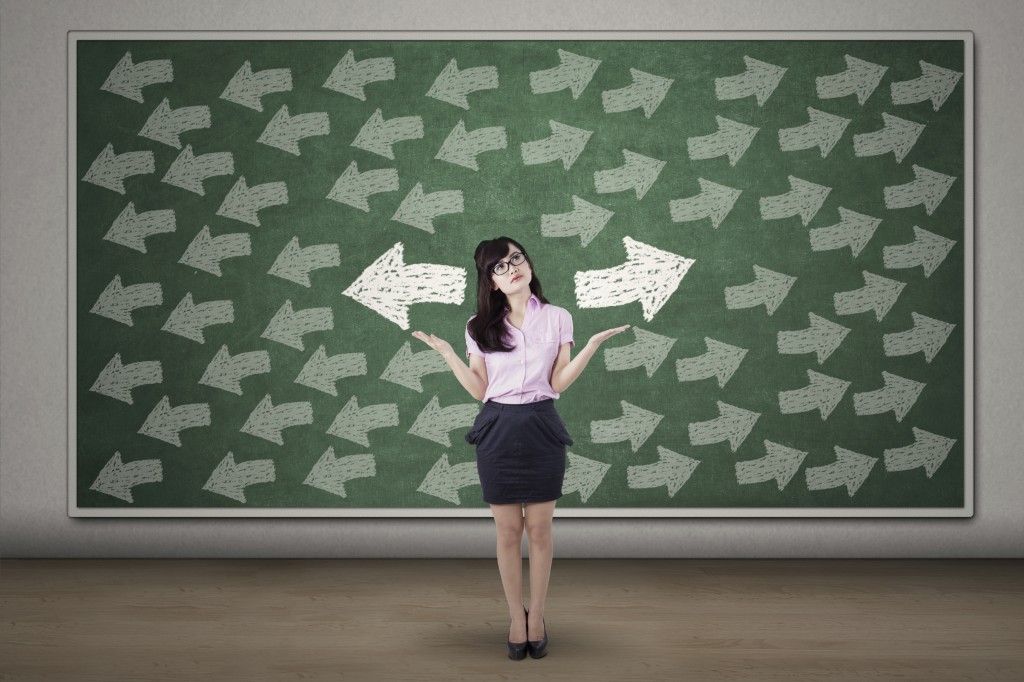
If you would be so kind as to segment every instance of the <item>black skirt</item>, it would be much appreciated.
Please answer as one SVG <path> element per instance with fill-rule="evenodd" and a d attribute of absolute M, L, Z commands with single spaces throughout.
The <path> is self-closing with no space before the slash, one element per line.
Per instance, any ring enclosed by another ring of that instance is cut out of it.
<path fill-rule="evenodd" d="M 555 408 L 553 398 L 525 404 L 505 404 L 489 401 L 485 403 L 465 439 L 468 443 L 476 445 L 476 462 L 484 500 L 490 504 L 506 504 L 551 501 L 561 497 L 566 464 L 566 447 L 574 442 Z"/>

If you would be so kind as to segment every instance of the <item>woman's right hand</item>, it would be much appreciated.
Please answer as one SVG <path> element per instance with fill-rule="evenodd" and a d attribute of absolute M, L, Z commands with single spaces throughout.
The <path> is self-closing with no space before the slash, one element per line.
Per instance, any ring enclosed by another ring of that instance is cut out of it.
<path fill-rule="evenodd" d="M 425 333 L 420 331 L 414 331 L 411 336 L 419 339 L 441 354 L 445 358 L 454 355 L 454 350 L 448 342 L 434 335 Z"/>

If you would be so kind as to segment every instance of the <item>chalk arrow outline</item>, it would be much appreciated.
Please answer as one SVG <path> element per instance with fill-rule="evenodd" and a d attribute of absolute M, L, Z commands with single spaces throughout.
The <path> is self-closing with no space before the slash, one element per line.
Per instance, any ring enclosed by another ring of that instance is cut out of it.
<path fill-rule="evenodd" d="M 365 87 L 371 83 L 396 80 L 396 69 L 393 57 L 379 57 L 356 60 L 354 53 L 350 48 L 334 68 L 322 87 L 353 97 L 362 101 L 366 101 Z"/>
<path fill-rule="evenodd" d="M 368 478 L 375 477 L 377 473 L 374 455 L 366 453 L 340 457 L 336 456 L 333 446 L 329 446 L 302 483 L 343 498 L 347 497 L 345 483 L 358 478 Z"/>
<path fill-rule="evenodd" d="M 134 404 L 132 390 L 144 385 L 159 384 L 163 382 L 162 366 L 160 361 L 143 361 L 126 364 L 122 362 L 121 353 L 115 353 L 94 382 L 89 390 L 129 404 Z"/>
<path fill-rule="evenodd" d="M 529 73 L 529 80 L 532 93 L 536 95 L 557 92 L 568 88 L 574 100 L 578 99 L 592 79 L 602 61 L 573 53 L 559 48 L 557 51 L 560 61 L 559 65 L 548 69 L 533 71 Z"/>
<path fill-rule="evenodd" d="M 846 54 L 844 58 L 846 65 L 846 69 L 836 74 L 819 76 L 815 79 L 817 95 L 820 99 L 827 99 L 843 97 L 852 94 L 856 94 L 858 104 L 862 106 L 876 89 L 884 75 L 888 71 L 888 67 L 872 63 Z"/>
<path fill-rule="evenodd" d="M 572 195 L 573 210 L 567 213 L 555 214 L 541 214 L 541 236 L 556 238 L 563 237 L 580 236 L 581 246 L 585 248 L 605 227 L 615 213 L 602 207 L 584 200 L 576 195 Z"/>
<path fill-rule="evenodd" d="M 143 88 L 152 85 L 173 82 L 173 68 L 171 60 L 165 59 L 133 63 L 130 50 L 119 60 L 106 79 L 100 89 L 144 104 Z"/>
<path fill-rule="evenodd" d="M 405 330 L 409 329 L 408 310 L 413 304 L 426 303 L 462 304 L 466 285 L 466 270 L 459 267 L 425 263 L 407 265 L 404 261 L 404 246 L 402 242 L 398 242 L 363 270 L 359 277 L 342 293 Z"/>
<path fill-rule="evenodd" d="M 833 446 L 837 459 L 833 463 L 822 466 L 805 468 L 805 474 L 807 489 L 811 491 L 826 490 L 843 486 L 847 488 L 848 496 L 852 498 L 862 485 L 879 459 L 870 457 L 846 449 L 839 446 Z"/>
<path fill-rule="evenodd" d="M 246 60 L 232 78 L 219 96 L 223 100 L 232 102 L 259 112 L 264 112 L 262 98 L 267 95 L 280 92 L 290 92 L 292 88 L 292 78 L 290 68 L 267 69 L 255 72 L 252 69 L 250 60 Z"/>
<path fill-rule="evenodd" d="M 749 485 L 773 480 L 781 493 L 796 474 L 809 452 L 795 449 L 767 440 L 763 440 L 767 455 L 757 459 L 738 462 L 734 465 L 737 484 L 742 485 Z"/>
<path fill-rule="evenodd" d="M 598 308 L 619 306 L 639 301 L 642 305 L 644 319 L 649 323 L 677 289 L 695 260 L 662 250 L 625 236 L 623 240 L 627 255 L 626 263 L 602 270 L 577 271 L 574 277 L 577 305 L 581 308 Z"/>
<path fill-rule="evenodd" d="M 139 460 L 124 464 L 120 451 L 116 451 L 113 456 L 104 466 L 90 487 L 92 490 L 121 499 L 129 503 L 134 503 L 132 491 L 134 487 L 149 483 L 161 482 L 163 478 L 162 462 L 158 459 Z"/>

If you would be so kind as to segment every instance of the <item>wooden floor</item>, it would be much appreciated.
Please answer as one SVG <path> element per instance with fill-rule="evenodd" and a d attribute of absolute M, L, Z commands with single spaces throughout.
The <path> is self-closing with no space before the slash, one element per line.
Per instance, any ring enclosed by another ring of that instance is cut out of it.
<path fill-rule="evenodd" d="M 560 560 L 555 558 L 545 613 L 550 643 L 547 658 L 512 661 L 506 657 L 508 617 L 495 560 L 0 560 L 0 679 L 122 682 L 336 680 L 672 680 L 758 682 L 805 680 L 974 680 L 988 682 L 1024 680 L 1024 560 Z"/>

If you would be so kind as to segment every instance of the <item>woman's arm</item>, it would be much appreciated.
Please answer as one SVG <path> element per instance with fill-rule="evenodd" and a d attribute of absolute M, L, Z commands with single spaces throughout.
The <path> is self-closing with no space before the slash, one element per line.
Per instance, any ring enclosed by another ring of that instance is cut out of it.
<path fill-rule="evenodd" d="M 603 342 L 609 338 L 627 329 L 631 325 L 624 326 L 604 331 L 594 335 L 583 348 L 575 358 L 570 359 L 570 351 L 571 345 L 567 343 L 562 344 L 553 366 L 550 382 L 552 388 L 557 394 L 565 391 L 580 375 Z"/>
<path fill-rule="evenodd" d="M 468 366 L 459 358 L 450 344 L 437 336 L 416 331 L 412 335 L 428 344 L 432 348 L 438 351 L 452 370 L 462 386 L 477 400 L 483 400 L 488 384 L 486 365 L 482 357 L 475 354 L 470 354 L 470 362 Z"/>

